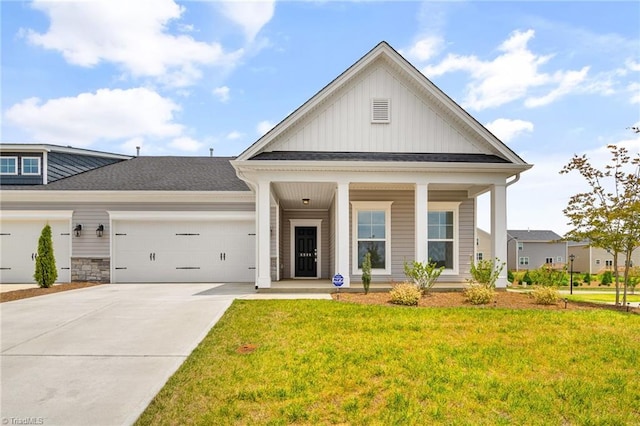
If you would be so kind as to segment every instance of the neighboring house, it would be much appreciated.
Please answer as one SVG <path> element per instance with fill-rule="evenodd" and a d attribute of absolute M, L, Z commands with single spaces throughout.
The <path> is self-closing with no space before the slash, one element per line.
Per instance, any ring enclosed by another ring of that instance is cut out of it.
<path fill-rule="evenodd" d="M 543 266 L 547 266 L 556 269 L 561 269 L 566 265 L 567 259 L 567 241 L 562 241 L 562 237 L 550 230 L 507 230 L 508 239 L 507 246 L 507 266 L 509 270 L 523 270 L 536 269 Z"/>
<path fill-rule="evenodd" d="M 573 268 L 575 272 L 595 274 L 600 274 L 606 271 L 613 271 L 613 254 L 604 249 L 592 247 L 588 241 L 574 242 L 568 242 L 568 249 L 569 255 L 573 254 L 575 256 L 574 261 Z M 631 261 L 631 266 L 636 266 L 640 265 L 640 249 L 636 249 L 632 254 Z M 623 253 L 620 253 L 617 260 L 620 272 L 625 265 L 625 257 Z"/>
<path fill-rule="evenodd" d="M 132 158 L 131 156 L 122 155 L 48 144 L 36 144 L 12 143 L 0 145 L 0 185 L 41 185 L 50 183 L 76 174 L 122 161 Z"/>
<path fill-rule="evenodd" d="M 493 258 L 492 254 L 491 245 L 491 235 L 487 232 L 477 227 L 476 234 L 476 260 L 489 260 Z"/>
<path fill-rule="evenodd" d="M 28 216 L 57 221 L 67 233 L 82 224 L 80 235 L 71 237 L 70 252 L 71 278 L 88 279 L 92 273 L 109 282 L 191 282 L 247 281 L 268 289 L 274 281 L 286 279 L 331 279 L 336 273 L 344 276 L 344 286 L 360 281 L 362 258 L 371 251 L 373 282 L 387 283 L 404 280 L 403 262 L 432 259 L 446 268 L 438 281 L 450 287 L 464 286 L 475 251 L 476 197 L 490 191 L 492 216 L 491 254 L 506 259 L 506 190 L 519 174 L 531 167 L 446 95 L 386 43 L 382 42 L 236 158 L 139 157 L 69 177 L 45 186 L 2 188 L 2 218 L 10 216 L 17 226 L 28 226 Z M 498 286 L 506 286 L 506 269 L 498 280 Z"/>

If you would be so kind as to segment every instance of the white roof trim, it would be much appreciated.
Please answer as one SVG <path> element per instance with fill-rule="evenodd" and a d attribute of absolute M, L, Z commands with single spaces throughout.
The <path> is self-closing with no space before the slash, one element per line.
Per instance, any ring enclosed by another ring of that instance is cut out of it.
<path fill-rule="evenodd" d="M 226 211 L 222 212 L 216 211 L 129 211 L 107 211 L 111 220 L 156 220 L 171 221 L 194 220 L 208 220 L 212 221 L 229 220 L 246 221 L 255 220 L 255 212 L 251 211 Z"/>
<path fill-rule="evenodd" d="M 60 220 L 71 219 L 73 214 L 73 210 L 1 210 L 0 219 L 5 220 L 40 220 L 44 219 L 51 220 Z"/>
<path fill-rule="evenodd" d="M 10 143 L 2 143 L 0 146 L 0 151 L 9 152 L 56 152 L 92 156 L 104 158 L 123 159 L 129 159 L 134 158 L 133 156 L 111 153 L 72 147 L 68 146 L 67 147 L 49 144 Z"/>

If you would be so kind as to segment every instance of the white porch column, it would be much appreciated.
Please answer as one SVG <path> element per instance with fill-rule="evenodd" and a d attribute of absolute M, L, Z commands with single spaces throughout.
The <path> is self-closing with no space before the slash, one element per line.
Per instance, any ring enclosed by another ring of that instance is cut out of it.
<path fill-rule="evenodd" d="M 344 278 L 344 282 L 343 287 L 350 287 L 350 254 L 349 245 L 350 241 L 349 222 L 349 183 L 341 182 L 337 184 L 336 198 L 335 196 L 336 203 L 335 232 L 335 274 L 341 274 Z"/>
<path fill-rule="evenodd" d="M 491 218 L 492 240 L 492 251 L 494 258 L 498 258 L 501 263 L 507 261 L 507 227 L 506 204 L 506 185 L 493 185 L 491 189 Z M 506 288 L 508 282 L 507 277 L 507 266 L 501 272 L 496 283 L 496 288 Z"/>
<path fill-rule="evenodd" d="M 270 248 L 270 189 L 271 186 L 269 181 L 259 181 L 257 186 L 256 209 L 257 214 L 256 219 L 257 247 L 257 277 L 256 286 L 259 288 L 271 288 L 271 271 Z"/>
<path fill-rule="evenodd" d="M 428 184 L 416 184 L 415 187 L 415 260 L 421 262 L 428 262 L 427 232 L 428 204 Z"/>

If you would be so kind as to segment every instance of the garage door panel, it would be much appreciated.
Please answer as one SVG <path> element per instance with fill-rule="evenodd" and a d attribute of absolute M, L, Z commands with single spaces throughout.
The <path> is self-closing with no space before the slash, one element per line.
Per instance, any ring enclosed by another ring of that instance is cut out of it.
<path fill-rule="evenodd" d="M 0 220 L 0 283 L 31 283 L 35 282 L 33 275 L 35 271 L 35 256 L 37 252 L 38 242 L 42 229 L 48 222 L 51 227 L 54 253 L 58 275 L 57 282 L 70 282 L 70 236 L 69 231 L 70 225 L 69 221 L 61 220 L 50 221 L 43 220 Z"/>
<path fill-rule="evenodd" d="M 113 251 L 114 255 L 114 282 L 221 282 L 230 281 L 249 282 L 254 281 L 255 270 L 250 268 L 254 267 L 255 249 L 255 237 L 249 237 L 255 227 L 252 221 L 135 221 L 121 220 L 114 222 L 113 229 L 115 234 Z M 137 264 L 128 266 L 134 259 Z"/>

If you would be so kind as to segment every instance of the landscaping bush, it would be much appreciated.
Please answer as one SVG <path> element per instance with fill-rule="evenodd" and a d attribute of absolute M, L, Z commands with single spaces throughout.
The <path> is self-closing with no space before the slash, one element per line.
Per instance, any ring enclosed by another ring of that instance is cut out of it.
<path fill-rule="evenodd" d="M 555 304 L 560 300 L 560 296 L 556 288 L 548 286 L 537 286 L 531 294 L 534 299 L 536 304 L 547 305 L 551 305 Z"/>
<path fill-rule="evenodd" d="M 529 271 L 528 272 L 533 283 L 544 286 L 551 286 L 568 285 L 568 280 L 566 274 L 564 270 L 556 270 L 548 266 L 544 266 L 539 268 Z"/>
<path fill-rule="evenodd" d="M 362 281 L 365 293 L 368 294 L 370 286 L 371 278 L 371 253 L 367 252 L 365 255 L 362 266 Z"/>
<path fill-rule="evenodd" d="M 601 281 L 601 285 L 603 285 L 610 286 L 613 281 L 612 272 L 610 271 L 606 271 L 602 276 Z"/>
<path fill-rule="evenodd" d="M 437 263 L 433 262 L 428 262 L 424 263 L 416 261 L 409 263 L 404 261 L 404 274 L 409 279 L 418 287 L 423 294 L 427 294 L 431 287 L 433 286 L 445 267 L 437 267 Z"/>
<path fill-rule="evenodd" d="M 525 273 L 523 278 L 522 279 L 523 282 L 527 285 L 531 285 L 532 283 L 533 282 L 528 270 Z"/>
<path fill-rule="evenodd" d="M 592 282 L 592 278 L 590 273 L 585 273 L 583 281 L 584 283 L 589 284 Z"/>
<path fill-rule="evenodd" d="M 507 275 L 508 281 L 511 283 L 515 284 L 515 278 L 513 272 L 510 270 L 508 270 Z"/>
<path fill-rule="evenodd" d="M 485 287 L 491 288 L 495 288 L 495 283 L 504 267 L 506 263 L 500 263 L 500 259 L 494 259 L 480 260 L 475 263 L 471 263 L 470 272 L 472 279 L 469 283 L 477 283 Z"/>
<path fill-rule="evenodd" d="M 495 291 L 493 288 L 478 284 L 471 284 L 471 286 L 465 290 L 465 300 L 474 305 L 478 305 L 490 303 L 495 297 Z"/>
<path fill-rule="evenodd" d="M 417 306 L 419 301 L 422 296 L 422 292 L 420 288 L 414 284 L 407 282 L 395 285 L 390 291 L 391 303 L 401 305 L 413 306 Z"/>
<path fill-rule="evenodd" d="M 50 225 L 47 223 L 42 230 L 38 242 L 38 246 L 37 255 L 35 263 L 35 269 L 34 278 L 39 287 L 44 288 L 49 288 L 54 284 L 57 278 L 57 271 L 52 238 L 52 233 Z"/>

